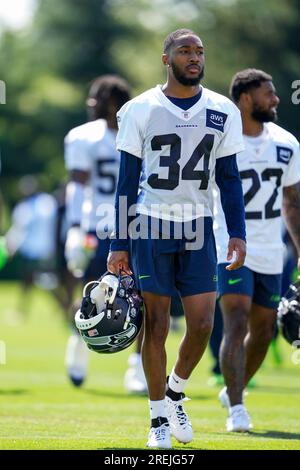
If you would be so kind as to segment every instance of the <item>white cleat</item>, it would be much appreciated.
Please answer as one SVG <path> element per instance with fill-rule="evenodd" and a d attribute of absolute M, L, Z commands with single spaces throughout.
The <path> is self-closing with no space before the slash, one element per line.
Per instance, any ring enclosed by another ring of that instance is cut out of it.
<path fill-rule="evenodd" d="M 225 387 L 223 387 L 218 396 L 220 402 L 223 408 L 226 408 L 228 411 L 230 407 L 230 401 L 229 397 L 227 393 L 227 388 Z"/>
<path fill-rule="evenodd" d="M 176 401 L 173 400 L 167 396 L 165 398 L 166 402 L 167 414 L 170 425 L 171 434 L 177 439 L 177 441 L 185 444 L 190 442 L 193 438 L 193 431 L 191 423 L 186 413 L 183 408 L 183 399 Z"/>
<path fill-rule="evenodd" d="M 162 424 L 158 427 L 151 427 L 149 434 L 147 443 L 147 447 L 154 448 L 167 449 L 171 449 L 172 447 L 171 443 L 170 428 L 168 423 L 167 422 Z"/>
<path fill-rule="evenodd" d="M 130 366 L 126 372 L 124 378 L 124 386 L 127 391 L 131 393 L 142 394 L 147 394 L 148 389 L 141 358 L 140 354 L 132 353 L 129 357 L 128 362 Z"/>
<path fill-rule="evenodd" d="M 240 404 L 241 405 L 236 405 L 230 408 L 229 415 L 227 419 L 226 426 L 228 432 L 249 432 L 252 428 L 252 424 L 248 413 L 244 405 Z"/>
<path fill-rule="evenodd" d="M 85 379 L 87 374 L 89 354 L 88 348 L 82 339 L 78 334 L 74 334 L 70 336 L 67 344 L 65 360 L 65 364 L 67 369 L 67 373 L 72 383 L 77 387 L 81 386 Z"/>

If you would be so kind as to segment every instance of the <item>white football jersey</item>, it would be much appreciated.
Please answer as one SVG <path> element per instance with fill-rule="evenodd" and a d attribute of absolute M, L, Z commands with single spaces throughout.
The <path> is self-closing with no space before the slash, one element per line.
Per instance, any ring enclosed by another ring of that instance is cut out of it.
<path fill-rule="evenodd" d="M 244 149 L 240 111 L 230 100 L 223 96 L 204 88 L 201 97 L 192 107 L 185 111 L 171 102 L 164 94 L 160 84 L 125 104 L 118 113 L 119 129 L 117 137 L 117 148 L 142 159 L 142 172 L 140 180 L 137 210 L 138 213 L 178 222 L 189 221 L 200 216 L 212 216 L 211 181 L 214 175 L 216 159 L 239 152 Z"/>
<path fill-rule="evenodd" d="M 84 124 L 73 129 L 68 133 L 65 139 L 65 165 L 68 170 L 81 170 L 90 172 L 90 178 L 88 183 L 85 188 L 85 195 L 82 210 L 82 226 L 85 231 L 95 231 L 100 226 L 101 219 L 105 218 L 105 223 L 107 223 L 107 230 L 112 231 L 114 223 L 114 201 L 119 169 L 120 155 L 116 148 L 116 131 L 107 127 L 106 121 L 102 119 L 98 119 Z M 109 214 L 106 211 L 102 212 L 101 207 L 107 207 L 111 207 Z"/>
<path fill-rule="evenodd" d="M 245 266 L 258 273 L 271 274 L 280 274 L 283 269 L 283 262 L 284 246 L 282 240 L 282 225 L 281 212 L 283 197 L 283 188 L 300 182 L 300 161 L 299 144 L 294 136 L 274 123 L 264 123 L 264 129 L 262 134 L 256 138 L 244 136 L 245 150 L 237 156 L 237 162 L 243 186 L 246 220 L 247 253 L 245 262 Z M 220 202 L 219 192 L 215 189 L 214 193 L 215 205 L 215 234 L 219 263 L 227 263 L 226 259 L 228 240 L 224 214 Z"/>
<path fill-rule="evenodd" d="M 8 233 L 8 243 L 14 248 L 18 249 L 20 253 L 28 259 L 35 260 L 48 260 L 54 257 L 55 253 L 56 220 L 57 214 L 57 203 L 55 199 L 52 195 L 45 193 L 38 193 L 23 200 L 14 208 L 12 216 L 13 224 Z"/>

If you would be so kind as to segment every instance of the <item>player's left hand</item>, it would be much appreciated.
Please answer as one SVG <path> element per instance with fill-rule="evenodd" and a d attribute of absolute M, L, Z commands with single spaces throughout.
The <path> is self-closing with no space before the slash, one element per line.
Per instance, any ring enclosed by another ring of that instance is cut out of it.
<path fill-rule="evenodd" d="M 231 238 L 228 243 L 227 260 L 230 261 L 232 260 L 234 251 L 236 254 L 236 258 L 232 263 L 227 266 L 226 265 L 226 270 L 230 270 L 229 271 L 237 269 L 243 266 L 245 260 L 246 254 L 246 244 L 244 240 L 237 238 Z"/>

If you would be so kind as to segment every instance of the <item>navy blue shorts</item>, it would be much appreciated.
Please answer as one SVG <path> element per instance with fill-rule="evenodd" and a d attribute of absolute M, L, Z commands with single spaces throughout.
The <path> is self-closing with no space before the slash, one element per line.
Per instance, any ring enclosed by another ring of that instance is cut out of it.
<path fill-rule="evenodd" d="M 177 289 L 182 297 L 208 292 L 212 292 L 216 291 L 217 283 L 217 278 L 216 274 L 217 266 L 215 243 L 212 227 L 212 218 L 206 217 L 204 221 L 203 233 L 204 235 L 202 249 L 192 250 L 187 249 L 186 244 L 187 240 L 183 237 L 180 239 L 151 239 L 150 228 L 147 239 L 140 238 L 136 240 L 132 240 L 132 266 L 136 281 L 141 291 L 154 293 L 159 295 L 170 296 L 174 295 Z"/>
<path fill-rule="evenodd" d="M 107 270 L 107 259 L 109 251 L 110 245 L 110 240 L 111 239 L 107 238 L 103 240 L 98 239 L 98 245 L 93 257 L 91 259 L 84 274 L 84 282 L 87 282 L 93 280 L 99 279 Z M 96 236 L 95 232 L 92 234 Z"/>
<path fill-rule="evenodd" d="M 251 297 L 253 302 L 259 305 L 267 308 L 276 309 L 280 300 L 281 286 L 281 274 L 276 274 L 274 275 L 257 273 L 244 266 L 234 271 L 229 271 L 224 268 L 229 264 L 223 263 L 218 265 L 218 296 L 220 297 L 225 294 L 241 294 Z"/>

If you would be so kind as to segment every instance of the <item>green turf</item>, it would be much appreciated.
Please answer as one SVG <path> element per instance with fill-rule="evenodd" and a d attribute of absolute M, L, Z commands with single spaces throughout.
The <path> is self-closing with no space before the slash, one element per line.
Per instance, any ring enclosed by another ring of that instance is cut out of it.
<path fill-rule="evenodd" d="M 19 297 L 18 285 L 1 282 L 0 287 L 0 340 L 6 343 L 7 363 L 0 366 L 0 449 L 139 449 L 145 448 L 149 422 L 147 399 L 143 397 L 130 396 L 123 390 L 123 376 L 127 363 L 128 351 L 109 356 L 91 353 L 89 376 L 83 388 L 76 389 L 70 385 L 65 375 L 63 360 L 68 329 L 56 304 L 49 294 L 34 290 L 28 318 L 21 323 L 14 313 Z M 291 348 L 281 340 L 280 347 L 284 355 L 284 364 L 276 369 L 270 354 L 257 378 L 257 387 L 249 392 L 247 405 L 255 426 L 254 431 L 249 435 L 229 434 L 225 432 L 225 412 L 220 406 L 216 398 L 218 389 L 207 387 L 211 358 L 207 353 L 191 379 L 186 391 L 191 400 L 185 406 L 192 420 L 196 438 L 186 447 L 173 441 L 174 449 L 300 449 L 300 410 L 299 401 L 300 379 L 300 365 L 294 365 L 291 360 Z M 167 344 L 170 370 L 176 355 L 176 348 L 180 340 L 180 333 L 171 333 Z"/>

